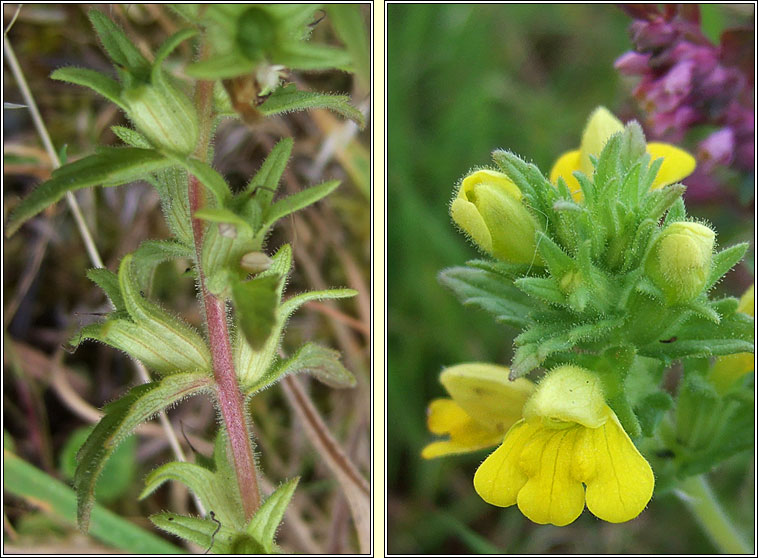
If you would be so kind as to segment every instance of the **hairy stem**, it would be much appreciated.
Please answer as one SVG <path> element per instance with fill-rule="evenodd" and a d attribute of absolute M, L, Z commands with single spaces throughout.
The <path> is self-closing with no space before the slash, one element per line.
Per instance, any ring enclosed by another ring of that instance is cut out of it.
<path fill-rule="evenodd" d="M 726 554 L 750 554 L 754 551 L 734 526 L 718 502 L 704 475 L 689 477 L 681 483 L 682 494 L 680 496 L 699 524 L 719 551 Z"/>
<path fill-rule="evenodd" d="M 221 415 L 229 437 L 233 462 L 246 518 L 250 519 L 260 505 L 260 495 L 255 461 L 243 401 L 237 380 L 228 328 L 225 302 L 208 291 L 202 263 L 202 250 L 204 234 L 204 224 L 202 220 L 192 217 L 192 225 L 196 254 L 198 278 L 206 316 L 206 322 Z M 195 102 L 200 118 L 201 135 L 194 155 L 202 160 L 206 160 L 212 125 L 212 81 L 198 81 L 195 95 Z M 203 187 L 195 176 L 190 175 L 188 182 L 190 211 L 192 215 L 205 204 Z"/>
<path fill-rule="evenodd" d="M 204 229 L 202 220 L 192 218 L 192 222 L 198 263 L 197 267 L 205 310 L 207 328 L 221 414 L 229 436 L 233 460 L 246 518 L 250 519 L 260 504 L 260 499 L 256 469 L 244 407 L 235 372 L 232 352 L 227 323 L 225 303 L 207 290 L 201 263 L 202 244 Z M 194 176 L 189 176 L 189 193 L 190 207 L 192 214 L 200 207 L 202 187 Z"/>

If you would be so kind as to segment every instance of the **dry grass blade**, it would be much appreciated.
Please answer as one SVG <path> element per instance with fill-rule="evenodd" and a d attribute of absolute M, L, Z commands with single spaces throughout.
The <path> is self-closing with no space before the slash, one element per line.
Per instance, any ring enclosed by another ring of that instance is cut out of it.
<path fill-rule="evenodd" d="M 358 536 L 360 553 L 370 553 L 371 517 L 370 509 L 371 499 L 371 492 L 368 483 L 352 463 L 334 439 L 323 420 L 296 378 L 290 376 L 283 379 L 281 384 L 288 400 L 305 426 L 305 431 L 310 442 L 321 456 L 338 481 L 345 496 L 349 503 Z"/>

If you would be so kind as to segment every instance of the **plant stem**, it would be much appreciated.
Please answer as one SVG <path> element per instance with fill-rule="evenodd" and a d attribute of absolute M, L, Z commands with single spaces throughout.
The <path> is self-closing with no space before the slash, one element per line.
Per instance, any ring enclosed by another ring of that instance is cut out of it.
<path fill-rule="evenodd" d="M 206 287 L 206 280 L 202 266 L 202 250 L 205 227 L 203 220 L 191 218 L 195 246 L 198 277 L 205 310 L 206 322 L 221 415 L 229 437 L 234 467 L 246 518 L 250 519 L 261 504 L 256 467 L 243 400 L 237 380 L 228 329 L 225 301 L 214 296 Z M 200 122 L 200 140 L 193 156 L 204 161 L 207 157 L 212 125 L 212 82 L 200 80 L 196 83 L 195 102 Z M 191 174 L 188 181 L 189 210 L 192 215 L 205 204 L 203 185 Z M 202 48 L 201 59 L 208 53 L 205 44 Z"/>
<path fill-rule="evenodd" d="M 221 415 L 228 433 L 232 452 L 233 461 L 246 518 L 250 519 L 260 504 L 257 474 L 243 402 L 237 381 L 228 329 L 225 302 L 207 291 L 204 273 L 201 264 L 202 245 L 204 229 L 203 221 L 193 218 L 192 222 L 197 258 L 197 267 L 206 316 L 206 320 Z M 193 214 L 201 206 L 202 186 L 195 176 L 189 176 L 189 193 L 190 209 Z"/>
<path fill-rule="evenodd" d="M 753 550 L 734 526 L 718 502 L 706 479 L 705 474 L 688 478 L 681 483 L 681 492 L 680 496 L 697 521 L 719 551 L 725 554 L 752 554 Z"/>

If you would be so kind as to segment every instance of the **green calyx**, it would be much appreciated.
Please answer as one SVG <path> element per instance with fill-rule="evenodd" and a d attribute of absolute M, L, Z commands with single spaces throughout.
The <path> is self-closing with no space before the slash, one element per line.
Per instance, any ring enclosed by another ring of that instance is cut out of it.
<path fill-rule="evenodd" d="M 194 151 L 198 140 L 199 128 L 197 113 L 188 98 L 165 80 L 161 80 L 156 84 L 139 85 L 123 91 L 122 96 L 129 117 L 138 129 L 154 145 L 174 153 L 186 155 Z"/>

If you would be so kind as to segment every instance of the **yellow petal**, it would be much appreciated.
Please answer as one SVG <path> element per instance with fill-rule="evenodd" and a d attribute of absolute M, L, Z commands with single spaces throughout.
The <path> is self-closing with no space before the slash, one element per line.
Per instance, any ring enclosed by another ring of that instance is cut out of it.
<path fill-rule="evenodd" d="M 590 160 L 590 154 L 598 158 L 608 140 L 614 134 L 623 131 L 624 128 L 623 123 L 604 107 L 601 106 L 595 109 L 590 117 L 583 133 L 580 150 L 579 166 L 579 170 L 591 178 L 594 172 L 594 167 Z"/>
<path fill-rule="evenodd" d="M 451 203 L 450 213 L 453 220 L 461 229 L 465 233 L 470 236 L 472 241 L 483 250 L 488 253 L 492 254 L 492 239 L 491 234 L 484 220 L 479 211 L 474 204 L 463 198 L 459 197 Z"/>
<path fill-rule="evenodd" d="M 578 202 L 583 200 L 583 193 L 577 179 L 573 176 L 573 172 L 579 170 L 580 150 L 573 150 L 560 156 L 553 166 L 550 173 L 550 182 L 557 185 L 558 178 L 562 177 L 566 183 L 568 188 L 571 193 L 574 200 Z"/>
<path fill-rule="evenodd" d="M 500 443 L 503 438 L 503 433 L 489 428 L 484 427 L 471 419 L 460 406 L 450 399 L 436 399 L 429 404 L 427 423 L 430 431 L 436 434 L 449 434 L 450 439 L 437 441 L 428 444 L 422 451 L 422 458 L 430 459 L 446 455 L 470 452 L 494 446 Z"/>
<path fill-rule="evenodd" d="M 491 437 L 485 442 L 479 443 L 474 445 L 456 440 L 442 440 L 433 442 L 427 445 L 422 449 L 421 456 L 425 459 L 432 459 L 445 456 L 473 452 L 497 445 L 502 441 L 501 435 L 493 438 Z"/>
<path fill-rule="evenodd" d="M 715 363 L 709 373 L 708 379 L 714 386 L 719 393 L 723 395 L 732 387 L 737 380 L 755 369 L 755 357 L 753 353 L 740 353 L 722 356 L 718 357 Z"/>
<path fill-rule="evenodd" d="M 585 369 L 571 365 L 564 365 L 551 370 L 538 385 L 534 394 L 525 404 L 523 412 L 524 417 L 528 419 L 537 417 L 544 419 L 577 423 L 590 428 L 596 428 L 604 424 L 608 419 L 608 408 L 605 402 L 601 382 L 596 375 Z"/>
<path fill-rule="evenodd" d="M 654 142 L 647 143 L 647 151 L 651 156 L 651 162 L 659 158 L 664 158 L 663 162 L 653 183 L 650 189 L 658 189 L 670 184 L 678 182 L 693 172 L 696 165 L 696 161 L 689 153 L 670 144 Z"/>
<path fill-rule="evenodd" d="M 754 297 L 754 285 L 751 285 L 742 296 L 740 299 L 737 311 L 747 314 L 754 317 L 755 304 Z"/>
<path fill-rule="evenodd" d="M 530 478 L 519 492 L 517 498 L 519 509 L 531 520 L 536 523 L 563 526 L 573 522 L 581 513 L 584 507 L 585 494 L 583 484 L 572 476 L 574 446 L 583 427 L 576 426 L 558 430 L 543 427 L 528 443 L 521 454 L 520 466 Z"/>
<path fill-rule="evenodd" d="M 430 402 L 427 412 L 427 426 L 431 433 L 438 434 L 447 434 L 452 430 L 457 429 L 471 420 L 464 410 L 451 399 L 436 399 Z"/>
<path fill-rule="evenodd" d="M 514 425 L 508 432 L 502 445 L 485 460 L 476 471 L 474 478 L 474 486 L 476 491 L 482 499 L 491 504 L 502 507 L 510 506 L 516 503 L 518 492 L 526 483 L 528 479 L 519 466 L 520 455 L 525 445 L 538 431 L 539 427 L 522 420 Z"/>
<path fill-rule="evenodd" d="M 513 382 L 508 379 L 510 371 L 507 367 L 484 363 L 464 363 L 444 369 L 439 379 L 455 402 L 464 410 L 466 414 L 480 424 L 503 434 L 521 417 L 524 404 L 536 386 L 530 381 L 521 377 Z"/>
<path fill-rule="evenodd" d="M 594 456 L 595 465 L 592 477 L 580 479 L 586 484 L 586 500 L 588 509 L 599 518 L 608 522 L 617 523 L 628 521 L 640 514 L 652 497 L 654 485 L 654 477 L 651 467 L 637 449 L 621 426 L 616 416 L 612 413 L 611 418 L 602 428 L 588 430 L 588 434 L 579 441 L 588 445 L 578 453 Z"/>
<path fill-rule="evenodd" d="M 458 194 L 459 198 L 464 197 L 469 200 L 477 184 L 490 184 L 505 191 L 508 195 L 520 202 L 523 196 L 520 190 L 506 174 L 497 171 L 486 169 L 481 169 L 465 177 Z"/>

